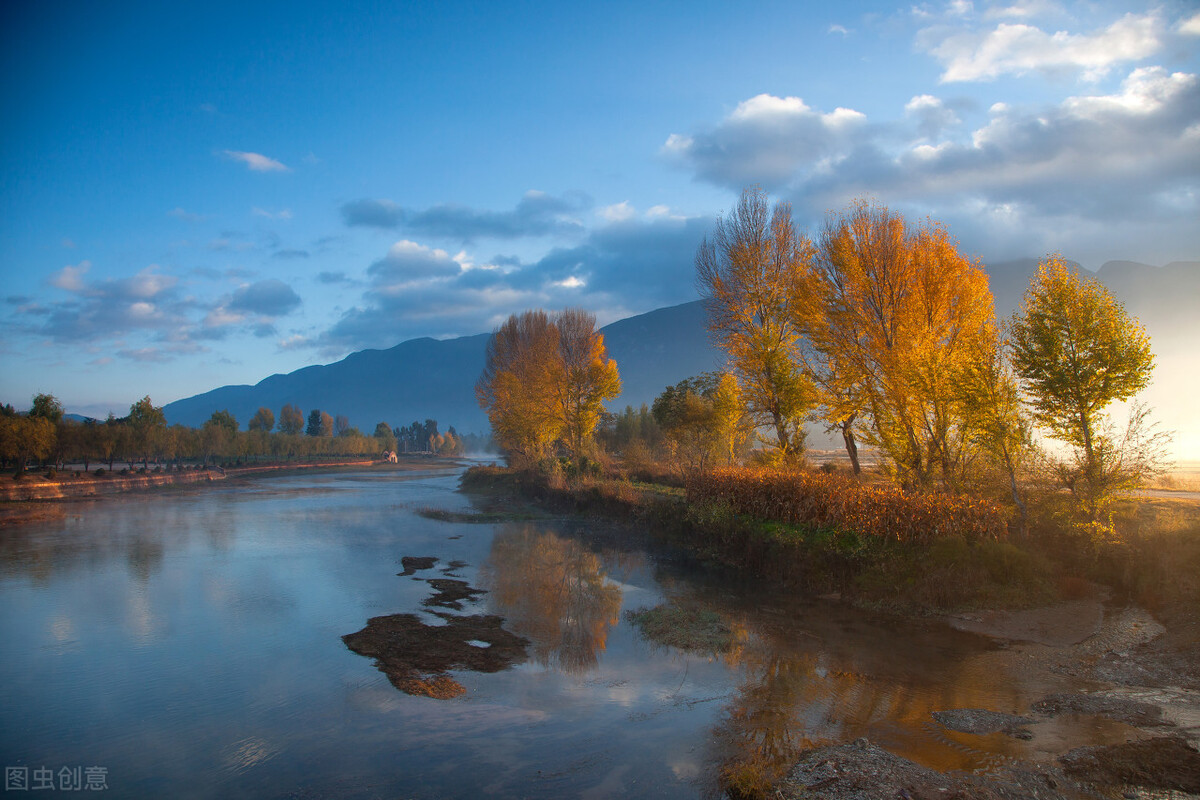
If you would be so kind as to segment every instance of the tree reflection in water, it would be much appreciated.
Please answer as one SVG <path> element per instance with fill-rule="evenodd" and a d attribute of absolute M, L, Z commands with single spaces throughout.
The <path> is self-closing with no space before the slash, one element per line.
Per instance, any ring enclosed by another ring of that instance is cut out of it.
<path fill-rule="evenodd" d="M 530 640 L 532 657 L 543 666 L 555 665 L 570 673 L 580 673 L 595 667 L 605 648 L 609 629 L 618 622 L 621 602 L 621 587 L 608 579 L 603 560 L 574 540 L 526 524 L 508 526 L 495 535 L 488 560 L 481 566 L 479 581 L 490 590 L 489 601 L 493 611 L 505 618 L 507 628 Z"/>
<path fill-rule="evenodd" d="M 728 619 L 752 620 L 746 646 L 721 657 L 730 666 L 741 666 L 745 676 L 715 731 L 713 761 L 719 764 L 720 789 L 734 795 L 755 795 L 782 777 L 801 751 L 820 745 L 850 741 L 864 735 L 902 756 L 939 770 L 987 768 L 1021 747 L 1019 743 L 1000 734 L 985 738 L 946 730 L 932 720 L 933 711 L 960 708 L 992 708 L 1011 712 L 1029 703 L 1015 683 L 987 668 L 987 656 L 955 632 L 935 627 L 867 626 L 862 629 L 839 622 L 839 610 L 812 606 L 805 617 L 782 624 L 757 614 L 745 615 L 730 609 L 716 609 Z"/>

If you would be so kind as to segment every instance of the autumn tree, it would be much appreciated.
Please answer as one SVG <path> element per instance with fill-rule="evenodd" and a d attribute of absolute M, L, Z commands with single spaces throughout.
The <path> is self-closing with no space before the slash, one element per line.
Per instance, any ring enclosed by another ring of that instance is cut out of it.
<path fill-rule="evenodd" d="M 273 412 L 268 408 L 264 407 L 260 407 L 252 418 L 248 424 L 248 430 L 253 431 L 269 432 L 275 427 L 275 417 Z"/>
<path fill-rule="evenodd" d="M 590 449 L 595 430 L 599 422 L 605 400 L 615 397 L 620 393 L 621 385 L 616 362 L 608 357 L 602 333 L 597 332 L 595 315 L 580 309 L 567 309 L 555 316 L 553 322 L 558 332 L 558 348 L 561 370 L 557 386 L 564 433 L 563 437 L 568 451 L 573 457 L 580 458 Z"/>
<path fill-rule="evenodd" d="M 654 419 L 668 441 L 671 455 L 687 469 L 703 469 L 717 460 L 732 464 L 748 434 L 743 417 L 736 379 L 729 373 L 706 373 L 667 387 L 655 400 L 651 410 Z"/>
<path fill-rule="evenodd" d="M 305 424 L 303 411 L 300 408 L 291 404 L 285 404 L 281 410 L 278 424 L 279 432 L 288 435 L 297 435 L 303 432 Z"/>
<path fill-rule="evenodd" d="M 791 217 L 790 204 L 779 202 L 770 210 L 766 194 L 758 189 L 746 189 L 729 217 L 719 218 L 713 232 L 702 242 L 696 257 L 697 283 L 706 300 L 709 330 L 727 354 L 740 381 L 742 402 L 757 423 L 773 430 L 775 451 L 786 460 L 794 458 L 803 450 L 804 418 L 814 402 L 814 386 L 801 368 L 801 342 L 794 311 L 814 257 L 811 240 L 799 233 Z"/>
<path fill-rule="evenodd" d="M 595 328 L 595 316 L 581 310 L 569 309 L 552 317 L 540 309 L 511 316 L 489 339 L 484 370 L 476 386 L 477 399 L 488 414 L 496 439 L 519 463 L 530 464 L 547 455 L 560 439 L 572 456 L 581 457 L 589 447 L 605 401 L 621 391 L 616 362 L 608 358 L 602 335 Z"/>
<path fill-rule="evenodd" d="M 1019 514 L 1021 533 L 1028 534 L 1028 510 L 1017 478 L 1035 452 L 1032 440 L 1032 425 L 1021 400 L 1017 380 L 998 341 L 988 339 L 979 341 L 980 347 L 975 357 L 968 360 L 956 376 L 965 419 L 969 421 L 968 434 L 974 443 L 1001 468 L 1008 481 L 1010 496 Z"/>
<path fill-rule="evenodd" d="M 516 463 L 528 465 L 549 454 L 550 448 L 558 439 L 564 428 L 558 391 L 561 369 L 557 328 L 546 313 L 539 309 L 510 316 L 490 338 L 487 346 L 484 369 L 476 385 L 478 403 L 487 413 L 496 439 L 513 457 Z"/>
<path fill-rule="evenodd" d="M 1044 258 L 1012 322 L 1009 340 L 1014 368 L 1021 381 L 1036 422 L 1073 450 L 1073 464 L 1064 467 L 1063 480 L 1078 501 L 1089 522 L 1098 524 L 1113 490 L 1135 484 L 1145 472 L 1154 470 L 1164 435 L 1151 433 L 1146 408 L 1136 406 L 1124 433 L 1112 428 L 1105 411 L 1112 402 L 1129 400 L 1149 383 L 1155 363 L 1148 336 L 1139 321 L 1128 316 L 1120 303 L 1098 282 L 1082 277 L 1057 254 Z"/>
<path fill-rule="evenodd" d="M 959 389 L 959 374 L 980 351 L 982 341 L 994 336 L 994 305 L 982 267 L 963 256 L 943 226 L 928 220 L 914 227 L 887 208 L 860 199 L 842 214 L 828 219 L 820 237 L 811 278 L 800 286 L 801 301 L 794 303 L 796 325 L 809 343 L 804 357 L 806 370 L 820 388 L 821 411 L 828 424 L 841 430 L 852 461 L 856 460 L 855 421 L 866 420 L 861 434 L 891 461 L 902 484 L 929 485 L 936 476 L 950 486 L 960 479 L 969 444 Z"/>

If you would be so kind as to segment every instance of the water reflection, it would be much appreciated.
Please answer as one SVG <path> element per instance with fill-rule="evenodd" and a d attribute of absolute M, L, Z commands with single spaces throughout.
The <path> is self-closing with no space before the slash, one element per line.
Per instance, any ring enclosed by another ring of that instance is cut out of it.
<path fill-rule="evenodd" d="M 528 524 L 514 524 L 502 528 L 495 534 L 488 559 L 480 570 L 480 583 L 490 589 L 489 603 L 494 611 L 505 618 L 507 627 L 530 640 L 533 658 L 542 666 L 556 666 L 570 673 L 580 673 L 594 668 L 605 649 L 610 628 L 618 623 L 622 595 L 620 586 L 609 579 L 603 559 L 576 541 Z"/>

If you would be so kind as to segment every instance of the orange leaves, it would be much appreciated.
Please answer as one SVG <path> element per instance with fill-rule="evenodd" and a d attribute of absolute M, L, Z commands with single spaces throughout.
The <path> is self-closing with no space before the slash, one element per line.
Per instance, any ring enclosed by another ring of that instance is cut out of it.
<path fill-rule="evenodd" d="M 890 486 L 869 486 L 837 476 L 816 473 L 745 469 L 719 469 L 690 476 L 687 485 L 688 503 L 724 503 L 736 513 L 762 519 L 821 528 L 839 528 L 870 536 L 881 536 L 903 542 L 926 543 L 940 538 L 961 537 L 970 540 L 1003 538 L 1006 532 L 1005 515 L 998 506 L 978 498 L 936 493 L 912 493 Z"/>

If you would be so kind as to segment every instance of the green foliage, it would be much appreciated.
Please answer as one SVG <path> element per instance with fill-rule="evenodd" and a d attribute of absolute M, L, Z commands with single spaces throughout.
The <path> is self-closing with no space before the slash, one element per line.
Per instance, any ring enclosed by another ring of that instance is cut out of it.
<path fill-rule="evenodd" d="M 34 397 L 29 414 L 30 417 L 45 419 L 56 424 L 64 418 L 64 408 L 54 395 L 46 394 L 39 394 Z"/>
<path fill-rule="evenodd" d="M 1155 364 L 1148 335 L 1104 287 L 1072 270 L 1058 254 L 1044 259 L 1010 327 L 1009 341 L 1014 369 L 1021 380 L 1036 422 L 1073 449 L 1073 456 L 1059 466 L 1060 480 L 1078 500 L 1080 515 L 1087 526 L 1111 527 L 1104 515 L 1114 491 L 1136 485 L 1146 472 L 1154 472 L 1165 444 L 1164 435 L 1153 432 L 1145 407 L 1135 407 L 1123 435 L 1113 430 L 1104 411 L 1113 401 L 1130 399 L 1148 384 Z"/>

